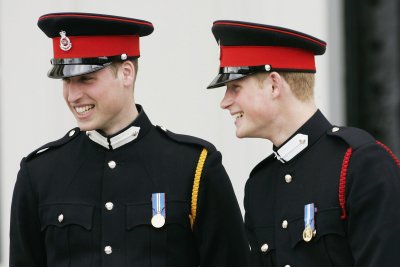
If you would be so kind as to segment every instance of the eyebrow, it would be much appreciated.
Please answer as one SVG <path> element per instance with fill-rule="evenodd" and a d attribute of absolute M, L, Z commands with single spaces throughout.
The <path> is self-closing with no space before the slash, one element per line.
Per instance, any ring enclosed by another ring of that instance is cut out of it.
<path fill-rule="evenodd" d="M 96 77 L 94 75 L 87 74 L 79 76 L 78 80 L 83 80 L 91 78 L 92 78 Z"/>
<path fill-rule="evenodd" d="M 240 84 L 238 83 L 233 82 L 231 83 L 228 85 L 227 84 L 227 88 L 236 87 L 240 87 Z"/>

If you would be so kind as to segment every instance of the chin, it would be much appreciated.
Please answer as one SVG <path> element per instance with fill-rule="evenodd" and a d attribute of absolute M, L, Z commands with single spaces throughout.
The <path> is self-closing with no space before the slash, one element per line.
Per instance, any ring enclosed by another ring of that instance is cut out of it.
<path fill-rule="evenodd" d="M 86 123 L 79 123 L 78 121 L 78 127 L 79 127 L 81 131 L 88 131 L 95 130 L 98 128 L 93 125 Z"/>
<path fill-rule="evenodd" d="M 248 136 L 244 133 L 239 131 L 236 131 L 236 137 L 239 138 L 244 138 Z"/>

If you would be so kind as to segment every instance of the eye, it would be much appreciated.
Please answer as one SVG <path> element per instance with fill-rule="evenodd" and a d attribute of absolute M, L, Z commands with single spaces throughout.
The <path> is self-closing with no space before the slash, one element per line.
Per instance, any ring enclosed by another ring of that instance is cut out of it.
<path fill-rule="evenodd" d="M 237 85 L 235 85 L 233 89 L 235 92 L 239 91 L 241 88 L 241 86 Z"/>
<path fill-rule="evenodd" d="M 94 80 L 94 77 L 88 75 L 84 75 L 84 76 L 79 77 L 79 81 L 85 83 L 86 83 L 90 82 Z"/>
<path fill-rule="evenodd" d="M 62 82 L 65 84 L 66 84 L 70 83 L 71 79 L 69 78 L 62 78 Z"/>
<path fill-rule="evenodd" d="M 229 86 L 228 89 L 229 90 L 234 93 L 236 93 L 240 90 L 241 86 L 236 84 L 233 84 Z"/>

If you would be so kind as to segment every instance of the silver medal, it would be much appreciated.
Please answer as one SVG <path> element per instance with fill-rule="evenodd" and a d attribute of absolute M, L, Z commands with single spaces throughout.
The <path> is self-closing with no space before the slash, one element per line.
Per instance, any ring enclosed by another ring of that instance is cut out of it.
<path fill-rule="evenodd" d="M 156 228 L 160 228 L 165 225 L 165 220 L 164 216 L 163 216 L 159 213 L 158 213 L 152 217 L 151 222 L 152 226 Z"/>

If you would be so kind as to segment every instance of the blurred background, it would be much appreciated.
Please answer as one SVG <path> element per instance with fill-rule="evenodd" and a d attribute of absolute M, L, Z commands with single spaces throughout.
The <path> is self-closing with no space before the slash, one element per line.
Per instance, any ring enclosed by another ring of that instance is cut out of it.
<path fill-rule="evenodd" d="M 39 16 L 54 12 L 91 12 L 131 17 L 151 21 L 155 27 L 154 34 L 141 39 L 141 55 L 136 86 L 136 101 L 143 105 L 153 124 L 163 125 L 172 131 L 197 136 L 210 141 L 222 152 L 224 165 L 231 178 L 239 202 L 242 207 L 244 185 L 252 168 L 271 153 L 271 143 L 265 140 L 247 139 L 240 140 L 236 138 L 233 120 L 229 114 L 218 107 L 224 93 L 224 88 L 212 90 L 205 89 L 218 72 L 218 48 L 210 29 L 213 21 L 220 19 L 240 20 L 286 27 L 312 35 L 327 42 L 327 53 L 316 58 L 317 70 L 315 94 L 318 106 L 333 124 L 356 126 L 366 129 L 387 145 L 399 156 L 400 138 L 399 78 L 400 52 L 400 3 L 396 0 L 278 0 L 229 0 L 206 0 L 198 1 L 176 0 L 160 1 L 116 0 L 112 1 L 68 0 L 61 1 L 43 0 L 36 2 L 25 0 L 0 0 L 0 184 L 0 267 L 8 267 L 9 219 L 12 193 L 21 158 L 36 148 L 48 142 L 59 138 L 76 125 L 62 98 L 62 81 L 49 79 L 46 75 L 52 55 L 52 43 L 39 29 L 36 24 Z"/>

